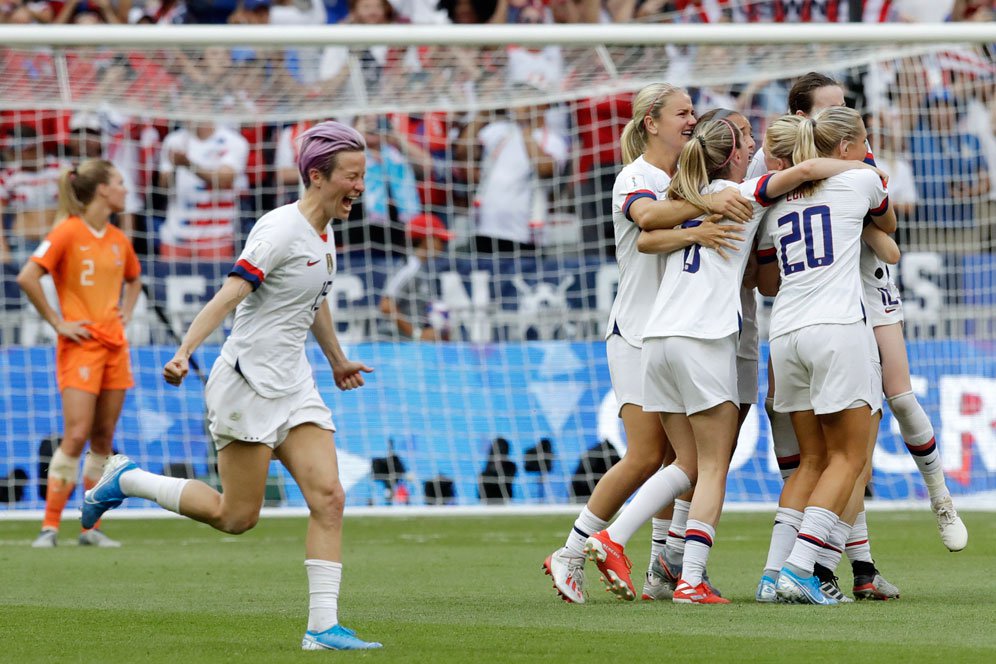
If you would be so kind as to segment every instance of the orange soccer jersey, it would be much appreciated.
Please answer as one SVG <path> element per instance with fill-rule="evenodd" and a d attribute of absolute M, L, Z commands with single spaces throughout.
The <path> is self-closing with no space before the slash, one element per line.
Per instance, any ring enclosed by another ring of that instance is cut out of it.
<path fill-rule="evenodd" d="M 91 324 L 87 327 L 95 340 L 110 350 L 123 348 L 125 344 L 124 328 L 119 316 L 119 304 L 124 279 L 131 280 L 140 276 L 141 268 L 132 245 L 121 230 L 109 223 L 100 235 L 79 217 L 69 217 L 56 225 L 31 258 L 52 275 L 59 298 L 62 316 L 65 321 L 89 320 Z"/>

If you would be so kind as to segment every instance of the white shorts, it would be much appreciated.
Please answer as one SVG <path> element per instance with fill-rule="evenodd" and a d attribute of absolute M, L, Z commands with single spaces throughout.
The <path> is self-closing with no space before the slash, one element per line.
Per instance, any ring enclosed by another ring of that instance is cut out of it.
<path fill-rule="evenodd" d="M 686 337 L 669 337 L 645 339 L 642 356 L 642 371 L 645 403 L 644 411 L 693 414 L 706 410 L 727 401 L 738 405 L 736 350 L 738 337 L 735 333 L 720 339 L 701 339 Z"/>
<path fill-rule="evenodd" d="M 872 406 L 871 381 L 872 361 L 868 340 L 868 331 L 864 321 L 848 324 L 822 324 L 807 326 L 772 339 L 770 343 L 775 382 L 774 408 L 778 413 L 813 410 L 816 415 L 834 413 L 865 404 Z"/>
<path fill-rule="evenodd" d="M 878 287 L 863 281 L 864 297 L 867 318 L 871 328 L 904 322 L 903 307 L 898 288 L 891 279 L 887 279 L 884 286 Z"/>
<path fill-rule="evenodd" d="M 739 393 L 739 404 L 756 404 L 758 400 L 759 381 L 758 380 L 758 358 L 749 359 L 743 358 L 738 356 L 736 360 L 738 395 Z"/>
<path fill-rule="evenodd" d="M 606 351 L 611 382 L 620 412 L 624 404 L 633 404 L 640 407 L 644 406 L 641 367 L 641 349 L 630 344 L 619 334 L 612 334 L 606 342 Z"/>
<path fill-rule="evenodd" d="M 263 397 L 253 390 L 245 379 L 220 356 L 213 365 L 205 390 L 205 400 L 208 411 L 208 427 L 218 451 L 233 441 L 260 443 L 275 448 L 282 444 L 291 429 L 302 424 L 312 423 L 331 432 L 336 430 L 331 417 L 331 413 L 319 394 L 314 382 L 295 393 L 274 399 Z"/>

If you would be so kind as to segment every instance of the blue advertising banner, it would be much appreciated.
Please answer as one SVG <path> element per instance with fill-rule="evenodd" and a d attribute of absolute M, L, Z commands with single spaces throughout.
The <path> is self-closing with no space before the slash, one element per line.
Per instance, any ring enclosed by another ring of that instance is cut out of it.
<path fill-rule="evenodd" d="M 601 342 L 535 342 L 495 344 L 447 344 L 369 343 L 349 346 L 347 354 L 376 368 L 363 389 L 341 394 L 316 346 L 308 348 L 319 388 L 332 410 L 348 505 L 426 502 L 426 482 L 434 483 L 441 503 L 476 504 L 482 500 L 481 473 L 490 465 L 492 486 L 507 484 L 513 503 L 563 503 L 574 499 L 576 485 L 609 449 L 623 454 L 625 447 Z M 953 341 L 924 341 L 909 344 L 914 388 L 932 420 L 951 488 L 956 495 L 996 493 L 996 355 L 992 347 Z M 164 384 L 160 368 L 172 355 L 172 347 L 143 347 L 132 350 L 137 385 L 129 392 L 114 445 L 152 471 L 179 467 L 200 478 L 211 472 L 210 443 L 204 429 L 203 385 L 192 373 L 180 389 Z M 62 427 L 52 348 L 7 348 L 0 352 L 0 479 L 19 469 L 30 478 L 22 499 L 0 508 L 37 509 L 44 506 L 39 491 L 39 450 L 44 440 L 58 435 Z M 745 503 L 776 500 L 781 484 L 771 449 L 767 417 L 754 408 L 743 429 L 728 482 L 728 501 Z M 879 500 L 922 498 L 926 492 L 890 415 L 886 413 L 875 457 L 874 493 Z M 286 474 L 274 464 L 279 504 L 302 507 L 301 495 Z M 548 439 L 552 454 L 549 465 L 526 458 L 541 439 Z M 217 355 L 218 347 L 206 347 L 195 355 L 206 373 Z M 508 455 L 490 456 L 498 437 L 507 440 Z M 762 347 L 761 391 L 766 390 L 766 348 Z M 394 454 L 401 465 L 385 463 Z M 390 479 L 383 477 L 385 467 L 394 472 Z M 452 492 L 438 488 L 452 482 Z"/>

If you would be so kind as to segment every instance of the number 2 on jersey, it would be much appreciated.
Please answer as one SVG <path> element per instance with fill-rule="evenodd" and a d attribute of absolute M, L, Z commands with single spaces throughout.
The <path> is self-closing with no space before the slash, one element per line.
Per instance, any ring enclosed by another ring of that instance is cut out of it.
<path fill-rule="evenodd" d="M 94 284 L 92 277 L 95 272 L 95 262 L 91 259 L 85 259 L 81 261 L 83 268 L 80 274 L 80 284 L 83 286 L 93 286 Z"/>
<path fill-rule="evenodd" d="M 830 209 L 825 204 L 804 209 L 800 218 L 799 212 L 792 212 L 778 219 L 778 227 L 791 225 L 790 233 L 780 238 L 781 257 L 783 274 L 788 275 L 801 271 L 807 268 L 813 269 L 828 266 L 834 262 L 834 255 Z M 800 240 L 805 242 L 806 261 L 788 262 L 788 248 Z M 821 255 L 816 256 L 814 225 L 814 217 L 820 217 Z"/>

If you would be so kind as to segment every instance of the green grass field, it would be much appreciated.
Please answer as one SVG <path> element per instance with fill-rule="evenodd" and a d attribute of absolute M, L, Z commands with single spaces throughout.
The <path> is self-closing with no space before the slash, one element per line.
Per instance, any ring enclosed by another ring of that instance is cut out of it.
<path fill-rule="evenodd" d="M 178 520 L 109 522 L 108 531 L 126 544 L 119 550 L 79 549 L 70 519 L 63 524 L 62 547 L 40 552 L 28 547 L 37 530 L 36 523 L 0 522 L 0 662 L 285 662 L 329 658 L 385 662 L 586 662 L 691 661 L 996 662 L 996 514 L 965 513 L 971 541 L 965 552 L 950 554 L 939 543 L 929 510 L 912 513 L 872 513 L 873 551 L 884 574 L 902 589 L 902 600 L 824 608 L 753 604 L 753 590 L 765 556 L 771 518 L 768 514 L 725 515 L 710 564 L 710 576 L 734 604 L 723 607 L 676 606 L 669 603 L 619 603 L 603 591 L 593 564 L 588 567 L 589 602 L 584 607 L 560 603 L 539 567 L 544 556 L 562 543 L 572 517 L 347 518 L 344 585 L 340 600 L 341 620 L 364 637 L 383 641 L 385 649 L 368 653 L 306 653 L 298 650 L 307 615 L 302 519 L 264 519 L 256 529 L 240 537 L 225 536 L 199 524 Z M 633 539 L 634 577 L 641 577 L 649 547 L 649 529 Z M 841 565 L 842 586 L 850 587 L 850 571 Z"/>

